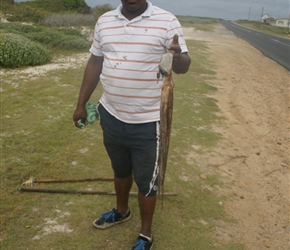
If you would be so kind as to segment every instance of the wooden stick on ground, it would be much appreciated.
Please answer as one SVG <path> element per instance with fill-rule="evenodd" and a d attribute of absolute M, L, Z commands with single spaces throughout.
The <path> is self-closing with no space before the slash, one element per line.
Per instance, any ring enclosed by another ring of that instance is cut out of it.
<path fill-rule="evenodd" d="M 98 195 L 116 195 L 116 193 L 115 192 L 99 191 L 78 190 L 72 190 L 54 189 L 48 189 L 32 188 L 28 188 L 23 187 L 19 188 L 19 191 L 24 192 L 28 192 L 47 193 L 54 193 L 73 194 L 81 194 Z M 178 194 L 176 193 L 164 193 L 164 196 L 178 196 Z M 136 196 L 139 194 L 136 192 L 130 192 L 130 195 L 132 196 Z"/>
<path fill-rule="evenodd" d="M 59 183 L 80 182 L 85 182 L 102 181 L 114 181 L 114 179 L 112 178 L 84 178 L 82 179 L 45 179 L 41 180 L 35 179 L 34 178 L 33 183 Z"/>

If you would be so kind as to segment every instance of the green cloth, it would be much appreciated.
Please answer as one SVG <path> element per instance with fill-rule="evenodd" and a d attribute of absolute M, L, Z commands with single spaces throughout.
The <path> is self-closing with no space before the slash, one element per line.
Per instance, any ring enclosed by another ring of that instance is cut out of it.
<path fill-rule="evenodd" d="M 81 128 L 85 128 L 85 126 L 89 124 L 93 124 L 95 121 L 99 119 L 99 115 L 96 109 L 96 104 L 94 104 L 90 101 L 88 101 L 85 106 L 87 113 L 87 115 L 85 123 L 84 123 L 80 120 L 82 119 L 78 120 L 78 123 Z"/>

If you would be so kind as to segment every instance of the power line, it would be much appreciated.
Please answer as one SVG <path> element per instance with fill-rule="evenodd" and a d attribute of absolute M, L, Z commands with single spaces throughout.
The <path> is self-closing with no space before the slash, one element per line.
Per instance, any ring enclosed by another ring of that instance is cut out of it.
<path fill-rule="evenodd" d="M 289 3 L 288 5 L 277 11 L 267 11 L 265 12 L 277 13 L 282 11 L 286 9 L 287 8 L 289 8 Z"/>

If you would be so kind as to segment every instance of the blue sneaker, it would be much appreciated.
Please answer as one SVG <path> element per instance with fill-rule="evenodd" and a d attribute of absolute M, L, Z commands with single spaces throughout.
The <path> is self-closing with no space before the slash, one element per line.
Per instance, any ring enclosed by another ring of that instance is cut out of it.
<path fill-rule="evenodd" d="M 123 216 L 119 213 L 117 212 L 115 208 L 113 209 L 100 215 L 98 219 L 93 222 L 93 226 L 99 229 L 105 229 L 115 225 L 129 220 L 131 217 L 130 209 L 128 209 L 128 212 Z"/>
<path fill-rule="evenodd" d="M 150 238 L 142 234 L 141 233 L 137 239 L 136 243 L 133 245 L 132 250 L 149 250 L 153 249 L 153 237 Z"/>

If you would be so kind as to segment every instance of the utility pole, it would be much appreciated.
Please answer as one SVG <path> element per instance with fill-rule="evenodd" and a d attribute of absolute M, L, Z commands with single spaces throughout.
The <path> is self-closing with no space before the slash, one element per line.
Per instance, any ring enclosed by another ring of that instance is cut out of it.
<path fill-rule="evenodd" d="M 263 21 L 263 17 L 264 7 L 262 7 L 261 19 L 260 28 L 262 31 L 263 27 L 263 23 L 262 25 Z"/>
<path fill-rule="evenodd" d="M 287 34 L 289 34 L 290 22 L 290 15 L 289 13 L 288 19 L 287 30 Z"/>
<path fill-rule="evenodd" d="M 251 12 L 251 7 L 249 7 L 248 20 L 249 22 L 250 18 Z"/>

